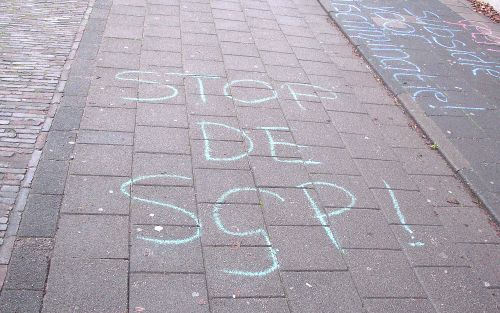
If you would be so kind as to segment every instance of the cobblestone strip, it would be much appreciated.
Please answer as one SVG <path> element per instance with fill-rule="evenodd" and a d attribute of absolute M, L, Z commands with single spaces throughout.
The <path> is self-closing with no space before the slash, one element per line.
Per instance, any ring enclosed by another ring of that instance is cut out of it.
<path fill-rule="evenodd" d="M 83 32 L 90 10 L 87 0 L 50 1 L 29 1 L 9 0 L 0 2 L 0 49 L 1 53 L 0 70 L 0 262 L 0 289 L 3 284 L 22 213 L 24 209 L 33 177 L 51 126 L 53 117 L 62 95 L 67 75 Z"/>

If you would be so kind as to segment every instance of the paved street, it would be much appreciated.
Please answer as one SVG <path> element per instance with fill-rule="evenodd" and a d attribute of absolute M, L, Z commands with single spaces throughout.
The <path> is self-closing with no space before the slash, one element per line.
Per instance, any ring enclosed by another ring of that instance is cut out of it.
<path fill-rule="evenodd" d="M 498 26 L 470 9 L 468 2 L 425 0 L 427 6 L 405 1 L 229 0 L 88 0 L 29 2 L 10 0 L 0 5 L 0 33 L 1 69 L 0 76 L 2 185 L 0 190 L 2 215 L 0 257 L 0 312 L 218 312 L 401 312 L 472 313 L 500 311 L 500 240 L 496 214 L 499 157 L 498 140 Z M 446 46 L 440 35 L 454 44 L 466 43 L 468 53 L 428 48 L 427 39 Z M 441 18 L 454 28 L 435 25 Z"/>

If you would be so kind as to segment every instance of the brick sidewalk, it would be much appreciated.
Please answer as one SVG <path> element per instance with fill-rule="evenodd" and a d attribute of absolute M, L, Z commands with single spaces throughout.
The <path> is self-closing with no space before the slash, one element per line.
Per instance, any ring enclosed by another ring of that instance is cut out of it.
<path fill-rule="evenodd" d="M 498 231 L 439 155 L 379 83 L 315 0 L 249 1 L 106 0 L 96 1 L 70 72 L 62 100 L 49 133 L 52 140 L 44 148 L 23 216 L 0 300 L 0 312 L 425 312 L 495 312 L 499 304 L 500 275 L 494 270 L 500 255 Z"/>
<path fill-rule="evenodd" d="M 0 289 L 3 283 L 21 213 L 24 207 L 32 179 L 45 142 L 60 94 L 64 85 L 64 67 L 69 65 L 68 59 L 75 48 L 75 39 L 89 2 L 81 0 L 47 1 L 6 0 L 0 3 L 0 169 Z"/>

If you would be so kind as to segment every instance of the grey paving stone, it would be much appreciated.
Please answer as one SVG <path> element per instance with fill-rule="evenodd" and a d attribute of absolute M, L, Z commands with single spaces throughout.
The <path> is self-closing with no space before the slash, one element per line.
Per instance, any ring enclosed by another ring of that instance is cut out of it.
<path fill-rule="evenodd" d="M 411 313 L 430 312 L 428 313 L 436 312 L 430 301 L 427 299 L 364 299 L 363 303 L 369 313 L 393 313 L 404 312 Z"/>
<path fill-rule="evenodd" d="M 148 153 L 135 153 L 132 172 L 134 179 L 141 178 L 133 184 L 142 185 L 162 185 L 185 186 L 193 186 L 192 175 L 191 157 L 187 155 L 168 154 Z M 176 176 L 186 177 L 191 179 L 180 178 Z"/>
<path fill-rule="evenodd" d="M 218 39 L 216 35 L 212 34 L 202 34 L 188 33 L 184 33 L 181 38 L 182 40 L 182 44 L 194 45 L 211 46 L 217 46 L 218 44 Z"/>
<path fill-rule="evenodd" d="M 300 148 L 305 167 L 309 173 L 320 173 L 346 175 L 360 175 L 360 174 L 348 151 L 345 149 L 326 147 L 306 147 L 301 149 Z M 308 162 L 310 160 L 315 161 L 313 162 Z M 315 163 L 315 162 L 319 162 L 319 164 Z"/>
<path fill-rule="evenodd" d="M 453 172 L 451 168 L 447 165 L 442 157 L 435 151 L 428 149 L 417 149 L 395 148 L 393 150 L 397 157 L 397 159 L 403 163 L 406 172 L 410 174 L 423 175 L 451 175 Z"/>
<path fill-rule="evenodd" d="M 181 241 L 186 238 L 190 238 L 197 233 L 197 227 L 164 226 L 161 230 L 157 226 L 147 225 L 137 225 L 132 227 L 131 234 L 130 268 L 132 272 L 168 272 L 187 273 L 189 272 L 200 273 L 204 272 L 201 245 L 199 239 L 195 239 L 185 243 L 172 243 L 173 240 Z"/>
<path fill-rule="evenodd" d="M 85 110 L 80 127 L 83 129 L 110 131 L 133 132 L 135 125 L 135 110 L 119 108 L 110 108 L 88 107 Z"/>
<path fill-rule="evenodd" d="M 360 312 L 364 309 L 353 282 L 347 272 L 289 272 L 283 274 L 283 280 L 287 290 L 292 311 L 303 312 Z"/>
<path fill-rule="evenodd" d="M 271 226 L 280 225 L 309 225 L 313 226 L 322 225 L 328 225 L 328 223 L 321 223 L 303 190 L 298 188 L 265 188 L 265 190 L 272 192 L 281 197 L 285 201 L 261 191 L 261 199 L 265 218 L 267 225 Z M 318 196 L 314 190 L 307 190 L 310 197 L 317 203 L 319 203 Z M 324 213 L 323 209 L 319 207 L 321 213 Z"/>
<path fill-rule="evenodd" d="M 181 30 L 179 26 L 174 26 L 152 25 L 145 25 L 143 35 L 146 36 L 154 36 L 168 38 L 173 38 L 180 39 L 181 37 Z"/>
<path fill-rule="evenodd" d="M 194 12 L 181 10 L 180 19 L 182 23 L 187 22 L 198 22 L 209 23 L 213 23 L 213 15 L 207 12 Z"/>
<path fill-rule="evenodd" d="M 258 233 L 246 236 L 239 236 L 231 235 L 224 231 L 239 233 L 252 232 L 260 229 L 265 231 L 266 227 L 264 220 L 261 206 L 256 204 L 228 204 L 218 205 L 205 203 L 198 205 L 199 216 L 203 224 L 203 231 L 202 242 L 204 246 L 218 246 L 222 245 L 231 246 L 266 245 L 265 237 Z M 223 229 L 216 222 L 215 216 L 218 216 L 222 225 Z M 214 215 L 214 211 L 219 213 Z"/>
<path fill-rule="evenodd" d="M 61 211 L 64 213 L 104 214 L 129 214 L 129 199 L 120 192 L 120 186 L 129 179 L 122 177 L 96 176 L 78 176 L 70 175 L 67 180 L 65 194 L 62 205 Z"/>
<path fill-rule="evenodd" d="M 81 97 L 85 98 L 86 94 L 86 89 L 88 92 L 89 83 L 90 83 L 89 79 L 92 75 L 92 72 L 95 58 L 98 51 L 94 50 L 98 47 L 98 43 L 87 43 L 81 42 L 77 51 L 81 49 L 89 49 L 93 50 L 93 55 L 92 60 L 82 59 L 75 55 L 75 59 L 71 66 L 68 76 L 68 81 L 72 81 L 72 86 L 68 87 L 68 93 L 66 93 L 66 87 L 65 90 L 65 95 L 72 97 Z M 77 86 L 79 82 L 83 86 Z M 72 92 L 70 92 L 70 88 L 73 88 Z"/>
<path fill-rule="evenodd" d="M 140 65 L 140 59 L 139 55 L 127 53 L 111 52 L 100 52 L 97 59 L 97 66 L 121 69 L 126 69 L 135 70 L 139 69 Z M 129 37 L 124 38 L 137 39 L 134 35 Z M 106 29 L 105 36 L 108 31 Z M 116 36 L 114 37 L 121 38 Z M 123 28 L 127 28 L 126 26 Z"/>
<path fill-rule="evenodd" d="M 392 147 L 398 147 L 413 148 L 417 149 L 422 148 L 426 148 L 426 145 L 424 143 L 424 138 L 411 128 L 407 126 L 400 126 L 384 125 L 379 128 L 383 136 L 385 141 Z"/>
<path fill-rule="evenodd" d="M 435 226 L 431 226 L 409 225 L 405 227 L 401 225 L 392 225 L 391 228 L 398 239 L 412 266 L 470 266 L 470 262 L 463 256 L 459 245 L 453 243 L 452 237 L 447 233 L 443 227 Z M 423 243 L 423 245 L 416 245 L 414 243 Z"/>
<path fill-rule="evenodd" d="M 45 238 L 22 238 L 17 240 L 11 257 L 7 275 L 4 285 L 4 291 L 10 289 L 44 290 L 49 264 L 49 257 L 52 247 L 52 240 Z"/>
<path fill-rule="evenodd" d="M 230 313 L 234 312 L 249 313 L 255 312 L 270 313 L 286 313 L 290 312 L 286 300 L 283 298 L 271 298 L 267 299 L 257 298 L 235 299 L 228 299 L 218 298 L 210 300 L 212 312 L 217 313 Z"/>
<path fill-rule="evenodd" d="M 317 49 L 321 49 L 321 45 L 320 45 L 319 41 L 314 38 L 310 38 L 297 36 L 286 36 L 290 46 L 295 47 L 301 47 Z M 278 18 L 277 19 L 280 24 L 280 19 L 282 19 L 286 17 L 282 16 Z M 303 20 L 300 18 L 294 18 L 297 20 Z M 287 17 L 288 19 L 292 19 L 292 17 Z M 295 25 L 298 26 L 300 25 Z"/>
<path fill-rule="evenodd" d="M 338 69 L 336 65 L 331 63 L 327 63 L 301 60 L 299 62 L 304 71 L 308 74 L 322 75 L 327 76 L 337 76 L 336 71 L 337 73 Z M 304 38 L 306 37 L 301 37 Z"/>
<path fill-rule="evenodd" d="M 220 116 L 222 117 L 231 116 L 236 117 L 236 112 L 235 107 L 232 99 L 224 96 L 210 95 L 206 95 L 206 102 L 200 99 L 200 95 L 193 95 L 188 93 L 186 96 L 187 106 L 187 110 L 190 115 Z"/>
<path fill-rule="evenodd" d="M 248 107 L 240 107 L 237 111 L 237 116 L 243 129 L 255 129 L 261 127 L 286 127 L 287 123 L 285 119 L 281 110 L 273 109 L 268 109 Z"/>
<path fill-rule="evenodd" d="M 418 187 L 416 185 L 411 179 L 409 175 L 405 172 L 401 163 L 392 161 L 371 160 L 365 159 L 356 159 L 355 162 L 370 188 L 387 188 L 384 181 L 393 189 L 412 190 L 418 191 Z"/>
<path fill-rule="evenodd" d="M 43 296 L 43 291 L 25 290 L 4 290 L 0 296 L 0 312 L 13 312 L 32 313 L 36 313 L 40 312 Z"/>
<path fill-rule="evenodd" d="M 356 284 L 357 289 L 362 297 L 401 297 L 416 298 L 425 297 L 425 293 L 416 276 L 413 270 L 408 264 L 403 252 L 390 250 L 356 250 L 346 251 L 346 257 L 350 272 Z"/>
<path fill-rule="evenodd" d="M 57 227 L 57 220 L 61 203 L 61 196 L 55 195 L 45 195 L 31 194 L 28 198 L 23 214 L 19 230 L 18 231 L 18 236 L 25 237 L 54 237 Z"/>
<path fill-rule="evenodd" d="M 488 290 L 489 292 L 495 300 L 498 306 L 499 304 L 500 306 L 500 292 L 499 294 L 498 289 L 490 289 Z"/>
<path fill-rule="evenodd" d="M 249 169 L 247 154 L 249 149 L 245 146 L 243 142 L 235 141 L 225 141 L 203 140 L 193 140 L 191 143 L 191 148 L 193 163 L 195 168 L 211 168 L 234 169 Z"/>
<path fill-rule="evenodd" d="M 147 6 L 147 12 L 146 16 L 154 14 L 163 16 L 166 20 L 167 18 L 168 20 L 169 16 L 179 16 L 179 8 L 175 5 L 171 5 L 154 4 Z"/>
<path fill-rule="evenodd" d="M 320 50 L 301 47 L 293 47 L 293 50 L 296 56 L 299 60 L 305 60 L 323 62 L 330 62 L 330 61 L 329 57 L 324 51 Z"/>
<path fill-rule="evenodd" d="M 234 31 L 226 30 L 218 30 L 217 34 L 219 38 L 220 42 L 231 42 L 244 43 L 249 44 L 254 43 L 254 39 L 251 33 L 249 32 Z"/>
<path fill-rule="evenodd" d="M 338 112 L 328 111 L 330 116 L 333 124 L 338 131 L 342 133 L 346 133 L 359 134 L 376 137 L 380 137 L 379 133 L 380 133 L 377 127 L 370 116 L 366 114 L 353 113 L 347 112 Z"/>
<path fill-rule="evenodd" d="M 88 92 L 90 85 L 90 81 L 91 80 L 86 77 L 80 77 L 70 76 L 67 81 L 64 90 L 65 94 L 67 94 L 71 96 L 85 96 Z"/>
<path fill-rule="evenodd" d="M 283 111 L 285 118 L 289 121 L 300 121 L 322 123 L 326 123 L 330 122 L 330 118 L 324 108 L 322 103 L 319 102 L 305 101 L 300 100 L 300 104 L 305 110 L 301 110 L 296 100 L 284 99 L 280 99 L 280 105 Z"/>
<path fill-rule="evenodd" d="M 238 170 L 227 170 L 205 169 L 195 169 L 194 171 L 196 192 L 196 198 L 198 202 L 219 203 L 249 203 L 258 204 L 259 202 L 252 175 L 250 171 Z M 225 200 L 220 198 L 226 194 Z M 245 191 L 246 188 L 250 188 L 251 190 Z M 236 191 L 241 190 L 241 192 Z"/>
<path fill-rule="evenodd" d="M 54 131 L 49 132 L 45 146 L 44 153 L 44 157 L 50 160 L 69 160 L 74 147 L 74 143 L 76 139 L 76 133 L 67 131 Z"/>
<path fill-rule="evenodd" d="M 195 20 L 182 20 L 180 24 L 181 26 L 182 33 L 207 34 L 211 34 L 216 35 L 216 30 L 214 20 L 209 12 L 196 12 L 184 11 L 183 9 L 182 13 L 191 14 L 196 18 L 199 18 Z M 196 16 L 198 14 L 196 13 L 200 13 L 200 15 Z"/>
<path fill-rule="evenodd" d="M 368 65 L 366 65 L 363 61 L 358 58 L 340 57 L 334 59 L 335 64 L 337 64 L 340 70 L 354 72 L 366 72 L 364 73 L 370 72 Z M 368 95 L 366 95 L 368 101 L 370 101 L 370 99 Z M 382 97 L 378 97 L 381 98 L 379 102 L 383 101 Z"/>
<path fill-rule="evenodd" d="M 136 100 L 131 100 L 138 98 L 138 87 L 126 87 L 104 86 L 91 86 L 87 99 L 87 103 L 92 106 L 102 107 L 123 108 L 136 108 Z M 133 77 L 134 81 L 138 78 Z"/>
<path fill-rule="evenodd" d="M 123 216 L 70 215 L 63 214 L 60 218 L 58 232 L 57 231 L 54 253 L 56 257 L 77 258 L 128 258 L 128 218 Z"/>
<path fill-rule="evenodd" d="M 337 209 L 341 209 L 347 207 L 366 209 L 375 209 L 379 208 L 372 194 L 368 188 L 362 177 L 356 176 L 335 175 L 321 174 L 312 174 L 310 177 L 315 189 L 318 193 L 320 202 L 324 207 Z M 354 204 L 350 205 L 354 197 L 355 199 Z"/>
<path fill-rule="evenodd" d="M 80 108 L 85 106 L 86 97 L 82 96 L 74 96 L 64 95 L 62 98 L 60 103 L 61 107 L 59 110 L 63 111 L 62 110 L 62 107 L 78 107 Z"/>
<path fill-rule="evenodd" d="M 301 83 L 308 84 L 309 82 L 306 72 L 301 68 L 293 67 L 289 67 L 270 65 L 265 66 L 267 74 L 274 80 L 277 81 L 285 81 L 295 83 Z"/>
<path fill-rule="evenodd" d="M 134 5 L 120 4 L 116 4 L 112 5 L 110 13 L 113 14 L 119 14 L 133 16 L 144 16 L 146 12 L 145 8 L 141 6 Z"/>
<path fill-rule="evenodd" d="M 292 134 L 286 127 L 276 130 L 270 129 L 265 129 L 245 130 L 245 133 L 251 138 L 253 145 L 253 150 L 248 154 L 252 156 L 269 156 L 273 157 L 273 161 L 294 160 L 293 163 L 298 163 L 301 158 L 300 149 L 299 145 L 296 144 Z M 250 144 L 247 139 L 245 142 L 248 148 Z M 274 142 L 272 150 L 271 148 L 271 141 Z"/>
<path fill-rule="evenodd" d="M 127 176 L 131 174 L 132 152 L 130 146 L 103 145 L 77 144 L 74 150 L 75 157 L 70 166 L 70 174 L 90 175 Z"/>
<path fill-rule="evenodd" d="M 169 274 L 165 275 L 157 274 L 132 274 L 130 281 L 130 311 L 163 312 L 166 308 L 175 312 L 209 312 L 207 294 L 204 275 L 196 274 Z"/>
<path fill-rule="evenodd" d="M 259 38 L 255 38 L 255 43 L 259 51 L 268 51 L 286 53 L 293 53 L 292 49 L 286 40 L 276 40 L 272 41 Z"/>
<path fill-rule="evenodd" d="M 365 105 L 368 113 L 377 124 L 391 125 L 404 126 L 409 126 L 410 120 L 405 111 L 403 111 L 402 107 L 397 105 Z"/>
<path fill-rule="evenodd" d="M 224 55 L 224 66 L 228 69 L 235 70 L 250 71 L 261 72 L 265 72 L 264 65 L 259 57 L 238 56 L 234 55 Z"/>
<path fill-rule="evenodd" d="M 192 60 L 185 60 L 181 63 L 186 72 L 191 73 L 210 75 L 225 76 L 225 66 L 223 62 L 219 61 L 196 60 L 190 59 Z"/>
<path fill-rule="evenodd" d="M 186 102 L 189 104 L 196 104 L 200 106 L 205 106 L 209 107 L 214 105 L 218 107 L 217 101 L 221 101 L 233 104 L 232 99 L 225 94 L 225 85 L 227 82 L 223 75 L 219 76 L 213 75 L 210 73 L 192 73 L 197 76 L 184 77 L 184 83 L 186 94 Z M 230 89 L 228 89 L 228 93 L 230 93 Z"/>
<path fill-rule="evenodd" d="M 470 194 L 459 180 L 452 176 L 441 176 L 419 175 L 411 175 L 412 180 L 416 182 L 423 195 L 431 205 L 440 207 L 469 206 L 477 206 L 477 203 L 474 202 Z"/>
<path fill-rule="evenodd" d="M 133 133 L 119 132 L 96 131 L 94 130 L 79 130 L 78 134 L 77 143 L 90 144 L 113 145 L 124 145 L 129 146 L 133 145 Z"/>
<path fill-rule="evenodd" d="M 141 52 L 140 63 L 141 61 L 141 66 L 146 66 L 153 65 L 151 66 L 172 67 L 180 67 L 182 63 L 181 54 L 176 52 L 164 51 L 151 51 L 145 50 Z"/>
<path fill-rule="evenodd" d="M 242 82 L 234 83 L 230 86 L 230 94 L 231 98 L 238 107 L 247 107 L 252 111 L 270 109 L 279 109 L 279 106 L 277 98 L 276 91 L 269 88 L 261 88 L 264 87 L 262 83 L 248 82 L 246 81 L 250 78 L 246 78 Z M 267 118 L 267 123 L 275 121 L 281 124 L 283 123 L 282 118 L 280 120 L 280 114 L 282 117 L 282 113 L 278 110 L 268 112 L 272 115 Z M 247 113 L 249 119 L 252 115 Z M 246 128 L 250 128 L 250 126 L 246 126 Z M 243 113 L 239 114 L 243 116 Z"/>
<path fill-rule="evenodd" d="M 362 114 L 367 113 L 366 104 L 362 104 L 356 97 L 355 95 L 350 93 L 351 92 L 351 87 L 342 85 L 339 81 L 339 86 L 334 86 L 333 89 L 336 93 L 336 99 L 330 99 L 322 98 L 321 100 L 324 107 L 328 112 L 329 117 L 334 116 L 336 112 L 344 112 Z"/>
<path fill-rule="evenodd" d="M 498 307 L 493 298 L 486 289 L 481 287 L 480 282 L 470 269 L 466 268 L 450 268 L 428 267 L 416 268 L 417 274 L 435 307 L 439 308 L 439 312 L 494 312 Z"/>
<path fill-rule="evenodd" d="M 68 169 L 68 162 L 66 161 L 49 160 L 45 158 L 42 158 L 38 165 L 31 187 L 32 192 L 42 194 L 62 194 L 64 189 L 64 184 L 66 177 Z"/>
<path fill-rule="evenodd" d="M 445 207 L 435 209 L 448 232 L 453 235 L 453 240 L 456 242 L 483 243 L 500 243 L 500 238 L 496 233 L 494 227 L 489 222 L 488 217 L 482 209 L 475 207 Z"/>
<path fill-rule="evenodd" d="M 289 54 L 276 52 L 262 51 L 260 54 L 262 61 L 266 64 L 274 65 L 289 66 L 293 66 L 300 67 L 300 65 L 295 55 L 293 54 Z"/>
<path fill-rule="evenodd" d="M 56 130 L 71 130 L 78 129 L 80 124 L 82 113 L 83 115 L 83 109 L 76 107 L 69 107 L 63 106 L 57 109 L 56 117 L 52 124 L 51 129 Z"/>
<path fill-rule="evenodd" d="M 255 178 L 256 185 L 260 187 L 295 187 L 309 181 L 309 178 L 306 170 L 303 164 L 299 163 L 290 163 L 278 162 L 269 157 L 250 156 L 250 165 Z"/>
<path fill-rule="evenodd" d="M 402 224 L 401 217 L 398 213 L 398 208 L 403 217 L 404 223 L 409 224 L 436 225 L 440 225 L 442 224 L 432 206 L 427 201 L 420 192 L 415 191 L 397 190 L 393 190 L 392 192 L 397 203 L 397 207 L 395 205 L 389 190 L 373 189 L 372 191 L 386 217 L 390 224 Z"/>
<path fill-rule="evenodd" d="M 54 258 L 51 263 L 51 270 L 48 278 L 47 289 L 44 299 L 44 303 L 42 312 L 100 312 L 104 311 L 109 312 L 117 311 L 122 312 L 126 312 L 127 300 L 127 285 L 128 261 L 124 260 L 108 260 L 68 259 Z M 108 290 L 104 294 L 102 290 Z"/>
<path fill-rule="evenodd" d="M 289 125 L 297 144 L 311 146 L 325 146 L 343 148 L 344 145 L 337 131 L 332 124 L 315 123 L 307 122 L 302 122 L 290 121 Z"/>
<path fill-rule="evenodd" d="M 135 152 L 169 153 L 189 154 L 190 150 L 189 147 L 188 130 L 179 128 L 155 127 L 137 126 L 135 133 Z"/>
<path fill-rule="evenodd" d="M 238 120 L 234 117 L 223 117 L 215 116 L 217 117 L 207 116 L 190 116 L 190 128 L 189 130 L 191 139 L 202 139 L 221 140 L 242 141 L 243 139 L 241 131 Z M 202 128 L 203 124 L 208 138 L 204 137 L 202 132 Z"/>
<path fill-rule="evenodd" d="M 109 37 L 103 39 L 100 46 L 102 51 L 113 52 L 120 52 L 125 53 L 140 54 L 141 48 L 141 41 L 139 40 L 128 39 L 114 38 L 107 38 Z M 109 23 L 113 18 L 124 21 L 126 20 L 121 20 L 125 17 L 121 15 L 113 15 L 108 18 Z M 133 17 L 138 22 L 144 23 L 142 18 Z M 127 16 L 127 20 L 131 19 Z"/>
<path fill-rule="evenodd" d="M 393 234 L 382 213 L 378 210 L 352 210 L 336 215 L 332 215 L 329 217 L 331 228 L 338 240 L 341 246 L 347 249 L 351 248 L 378 249 L 400 249 L 400 246 Z"/>
<path fill-rule="evenodd" d="M 222 61 L 222 53 L 220 47 L 208 47 L 188 45 L 182 45 L 183 55 L 183 59 L 196 59 L 218 61 Z"/>
<path fill-rule="evenodd" d="M 383 88 L 379 88 L 373 87 L 374 88 L 366 87 L 362 88 L 356 89 L 356 94 L 359 99 L 364 103 L 383 104 L 390 104 L 394 103 L 392 98 L 387 91 Z"/>
<path fill-rule="evenodd" d="M 142 41 L 142 49 L 145 51 L 162 51 L 177 52 L 181 52 L 181 40 L 179 39 L 168 38 L 164 38 L 153 36 L 145 36 Z"/>
<path fill-rule="evenodd" d="M 181 106 L 173 105 L 164 106 L 156 104 L 144 103 L 140 103 L 137 107 L 137 125 L 154 126 L 172 127 L 176 127 L 187 128 L 188 125 L 187 120 L 187 115 L 185 106 Z"/>
<path fill-rule="evenodd" d="M 272 245 L 277 251 L 277 255 L 280 265 L 282 271 L 290 270 L 297 271 L 317 271 L 348 270 L 343 260 L 341 251 L 337 249 L 329 238 L 325 230 L 328 226 L 321 227 L 307 226 L 270 226 L 269 229 Z"/>
<path fill-rule="evenodd" d="M 138 224 L 171 225 L 189 225 L 194 226 L 198 224 L 197 219 L 192 216 L 196 214 L 195 195 L 193 187 L 178 187 L 150 185 L 144 186 L 132 186 L 131 219 L 132 222 Z M 182 212 L 179 208 L 191 213 Z"/>
<path fill-rule="evenodd" d="M 479 244 L 460 244 L 459 246 L 471 263 L 474 270 L 483 282 L 483 286 L 500 287 L 500 273 L 496 270 L 498 265 L 496 261 L 500 260 L 500 246 L 496 244 L 489 245 Z"/>
<path fill-rule="evenodd" d="M 258 57 L 259 53 L 255 44 L 245 43 L 222 42 L 221 42 L 220 45 L 221 50 L 224 55 L 240 55 Z"/>
<path fill-rule="evenodd" d="M 209 293 L 210 297 L 231 297 L 235 298 L 246 297 L 283 297 L 284 293 L 277 270 L 272 271 L 273 267 L 273 263 L 270 257 L 270 252 L 268 247 L 241 247 L 237 248 L 227 247 L 204 247 L 204 255 L 207 274 L 207 280 Z M 237 275 L 241 272 L 249 275 Z"/>
<path fill-rule="evenodd" d="M 353 158 L 385 160 L 395 160 L 395 156 L 391 148 L 385 143 L 381 140 L 375 137 L 372 137 L 368 135 L 356 134 L 352 134 L 342 133 L 340 135 L 342 139 L 350 153 Z"/>

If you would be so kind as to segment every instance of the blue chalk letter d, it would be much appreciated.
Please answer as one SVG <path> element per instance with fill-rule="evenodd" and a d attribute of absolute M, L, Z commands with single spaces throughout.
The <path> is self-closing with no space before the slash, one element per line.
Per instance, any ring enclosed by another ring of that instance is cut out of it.
<path fill-rule="evenodd" d="M 245 132 L 241 130 L 225 124 L 219 123 L 202 121 L 198 123 L 200 125 L 202 134 L 204 141 L 204 156 L 207 161 L 215 161 L 219 162 L 224 161 L 235 161 L 246 157 L 249 153 L 253 151 L 253 142 L 249 136 Z M 246 151 L 236 155 L 231 156 L 219 157 L 213 156 L 212 149 L 212 144 L 214 144 L 213 138 L 210 138 L 209 133 L 207 130 L 208 126 L 224 128 L 241 134 L 247 143 L 247 147 Z"/>

